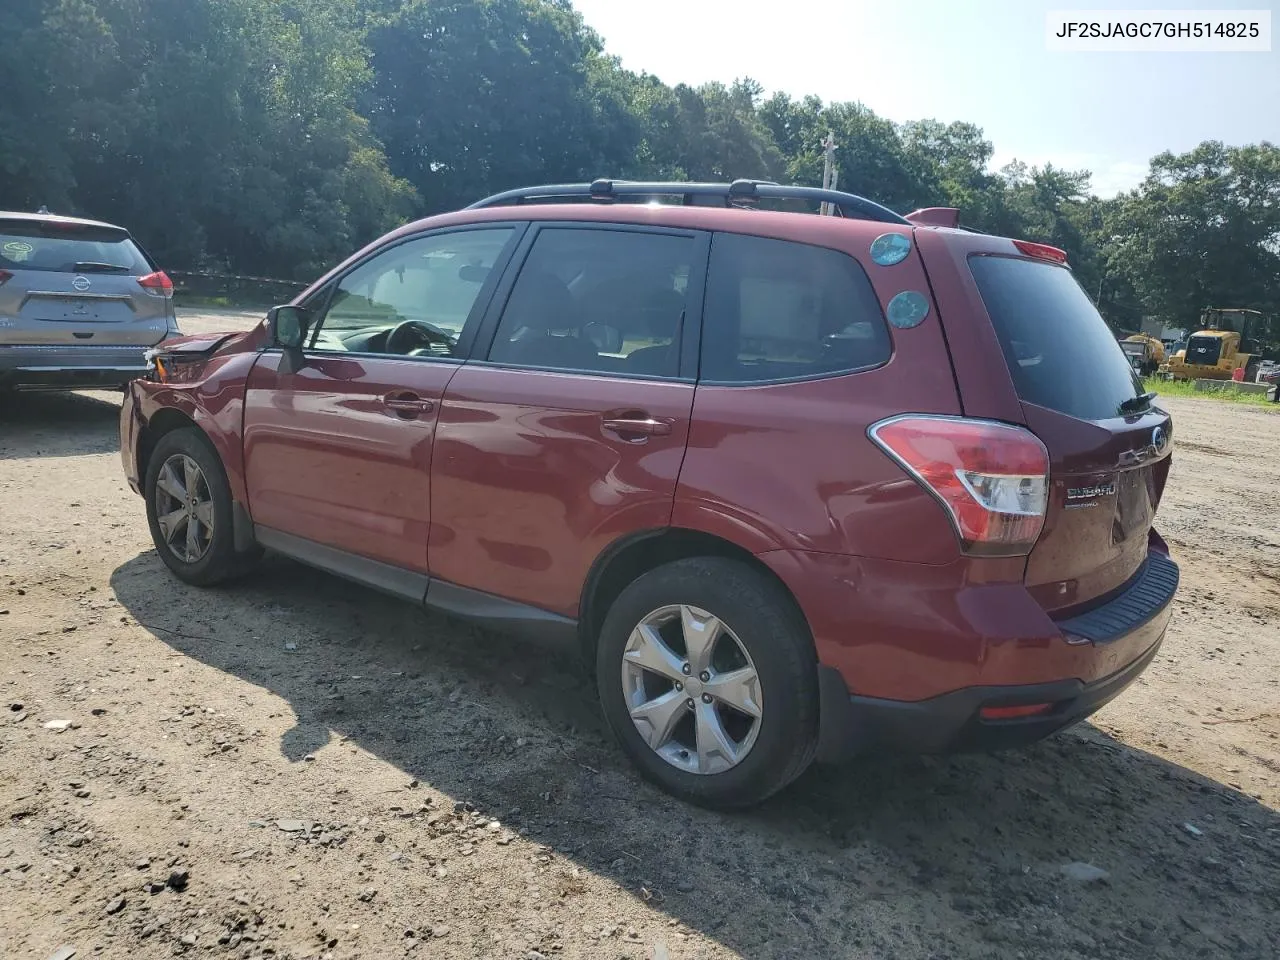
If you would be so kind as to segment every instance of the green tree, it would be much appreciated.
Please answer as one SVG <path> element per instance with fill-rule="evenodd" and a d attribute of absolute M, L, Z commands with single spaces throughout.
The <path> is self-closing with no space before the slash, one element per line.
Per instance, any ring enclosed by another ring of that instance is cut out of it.
<path fill-rule="evenodd" d="M 1130 283 L 1148 310 L 1170 325 L 1194 328 L 1204 307 L 1243 307 L 1261 310 L 1271 318 L 1270 340 L 1280 340 L 1280 149 L 1268 142 L 1232 148 L 1209 140 L 1186 154 L 1163 153 L 1152 160 L 1149 175 L 1138 188 L 1122 197 L 1109 221 L 1106 255 L 1110 269 Z"/>
<path fill-rule="evenodd" d="M 392 170 L 415 185 L 429 210 L 454 209 L 492 192 L 531 183 L 582 179 L 600 163 L 602 137 L 589 84 L 589 62 L 601 54 L 601 43 L 566 0 L 412 0 L 370 32 L 374 80 L 365 104 L 375 132 L 386 145 Z"/>

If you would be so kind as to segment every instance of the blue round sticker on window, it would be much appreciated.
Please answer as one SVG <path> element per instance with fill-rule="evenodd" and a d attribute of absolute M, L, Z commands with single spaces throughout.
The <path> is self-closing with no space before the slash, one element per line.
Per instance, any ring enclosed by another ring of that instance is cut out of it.
<path fill-rule="evenodd" d="M 876 238 L 871 245 L 870 250 L 871 258 L 876 264 L 887 266 L 897 264 L 907 257 L 911 248 L 911 241 L 906 235 L 895 233 L 886 233 Z"/>
<path fill-rule="evenodd" d="M 924 295 L 916 291 L 903 291 L 892 298 L 888 305 L 887 312 L 887 317 L 891 325 L 896 328 L 905 329 L 917 326 L 925 319 L 929 310 L 929 301 Z"/>

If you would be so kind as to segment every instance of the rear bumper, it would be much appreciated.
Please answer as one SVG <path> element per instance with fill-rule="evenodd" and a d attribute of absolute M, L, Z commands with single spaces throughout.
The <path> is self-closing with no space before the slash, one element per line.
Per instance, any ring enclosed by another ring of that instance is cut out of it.
<path fill-rule="evenodd" d="M 1180 573 L 1157 534 L 1152 532 L 1146 561 L 1118 594 L 1084 613 L 1054 620 L 1019 582 L 1008 582 L 1020 569 L 972 564 L 954 569 L 822 556 L 764 554 L 761 558 L 793 589 L 812 630 L 820 664 L 821 724 L 820 759 L 833 760 L 881 747 L 917 752 L 941 752 L 1029 743 L 1088 716 L 1121 692 L 1153 659 L 1169 623 Z M 1035 715 L 1022 718 L 983 718 L 984 707 L 1041 707 Z"/>
<path fill-rule="evenodd" d="M 0 345 L 0 385 L 27 387 L 119 386 L 146 374 L 148 367 L 145 355 L 149 347 L 141 345 L 116 346 L 42 345 Z"/>
<path fill-rule="evenodd" d="M 1160 620 L 1156 638 L 1140 657 L 1104 679 L 1087 684 L 1075 679 L 1039 684 L 966 688 L 916 703 L 850 696 L 839 674 L 828 667 L 820 667 L 823 692 L 821 758 L 830 762 L 868 751 L 886 749 L 917 753 L 936 753 L 1002 749 L 1028 745 L 1087 718 L 1121 693 L 1144 671 L 1159 651 L 1168 620 L 1167 615 Z M 985 720 L 980 713 L 984 707 L 1011 707 L 1050 704 L 1046 713 L 1020 719 Z"/>

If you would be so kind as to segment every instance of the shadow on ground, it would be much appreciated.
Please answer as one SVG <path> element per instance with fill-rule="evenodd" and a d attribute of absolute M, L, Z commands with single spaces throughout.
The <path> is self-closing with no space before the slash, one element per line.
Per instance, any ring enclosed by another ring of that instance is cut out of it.
<path fill-rule="evenodd" d="M 119 392 L 95 391 L 91 393 L 55 392 L 0 392 L 0 460 L 87 455 L 114 451 L 119 449 Z"/>
<path fill-rule="evenodd" d="M 274 557 L 249 579 L 210 597 L 174 581 L 151 552 L 120 565 L 111 580 L 119 601 L 172 648 L 287 699 L 299 720 L 279 744 L 284 756 L 297 761 L 338 733 L 414 777 L 529 832 L 587 869 L 612 878 L 659 909 L 748 957 L 1098 957 L 1274 959 L 1280 939 L 1280 816 L 1232 790 L 1084 727 L 1022 752 L 995 756 L 877 759 L 838 769 L 816 769 L 758 811 L 731 817 L 689 808 L 640 781 L 614 748 L 574 661 L 436 617 Z M 1109 871 L 1110 881 L 1088 885 L 1062 875 L 1063 864 L 1085 861 Z"/>

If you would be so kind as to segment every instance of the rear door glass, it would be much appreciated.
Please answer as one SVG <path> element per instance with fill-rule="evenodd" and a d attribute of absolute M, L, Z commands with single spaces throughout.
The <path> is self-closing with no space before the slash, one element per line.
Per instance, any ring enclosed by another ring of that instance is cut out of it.
<path fill-rule="evenodd" d="M 1068 268 L 1051 264 L 1002 256 L 973 256 L 968 262 L 994 327 L 1020 400 L 1084 420 L 1101 420 L 1122 415 L 1121 404 L 1143 393 L 1143 389 L 1116 338 Z"/>
<path fill-rule="evenodd" d="M 120 268 L 115 272 L 135 274 L 151 273 L 152 268 L 140 250 L 127 235 L 118 230 L 72 225 L 65 227 L 52 227 L 36 223 L 0 221 L 0 268 L 11 271 L 26 270 L 48 272 L 104 271 L 109 267 Z"/>

